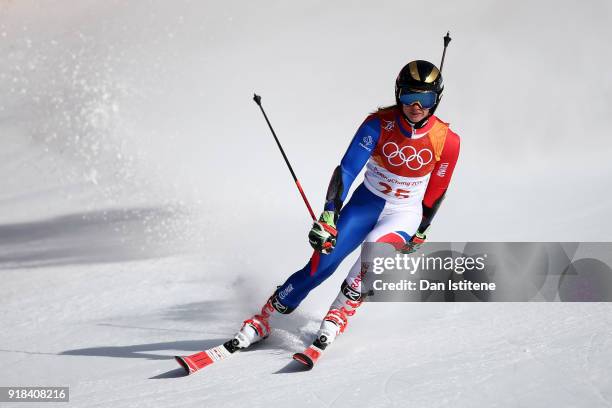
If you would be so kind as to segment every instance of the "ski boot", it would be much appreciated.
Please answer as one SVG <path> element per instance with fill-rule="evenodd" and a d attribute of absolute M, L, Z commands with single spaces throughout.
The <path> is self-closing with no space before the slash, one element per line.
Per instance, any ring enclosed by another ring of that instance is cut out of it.
<path fill-rule="evenodd" d="M 322 353 L 336 338 L 339 334 L 343 333 L 348 324 L 348 318 L 356 313 L 356 309 L 363 303 L 359 297 L 355 296 L 353 297 L 358 300 L 352 300 L 341 291 L 336 299 L 332 304 L 329 310 L 323 320 L 315 340 L 304 352 L 294 354 L 293 359 L 303 364 L 310 370 L 320 357 Z"/>
<path fill-rule="evenodd" d="M 269 320 L 274 315 L 280 314 L 274 306 L 273 304 L 275 297 L 275 293 L 266 302 L 259 313 L 244 321 L 241 328 L 232 340 L 232 345 L 237 349 L 244 349 L 255 343 L 265 339 L 269 336 L 271 330 Z"/>

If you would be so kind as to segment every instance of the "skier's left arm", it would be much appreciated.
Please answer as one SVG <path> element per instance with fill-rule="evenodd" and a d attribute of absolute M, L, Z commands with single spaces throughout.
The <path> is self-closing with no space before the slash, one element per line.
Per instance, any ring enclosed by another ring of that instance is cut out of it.
<path fill-rule="evenodd" d="M 422 240 L 425 241 L 425 232 L 430 225 L 440 206 L 444 198 L 449 185 L 458 159 L 460 147 L 460 137 L 449 129 L 446 138 L 445 143 L 440 158 L 433 170 L 422 202 L 423 214 L 422 220 L 415 237 L 422 236 Z"/>

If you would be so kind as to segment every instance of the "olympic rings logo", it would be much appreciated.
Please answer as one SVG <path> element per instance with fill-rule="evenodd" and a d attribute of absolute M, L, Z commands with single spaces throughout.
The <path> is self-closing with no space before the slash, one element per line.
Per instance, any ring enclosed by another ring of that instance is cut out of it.
<path fill-rule="evenodd" d="M 425 148 L 418 151 L 412 146 L 406 146 L 401 149 L 399 147 L 395 142 L 388 142 L 382 147 L 382 152 L 388 160 L 389 164 L 396 167 L 404 164 L 411 170 L 418 170 L 422 168 L 433 160 L 433 152 L 429 149 Z"/>

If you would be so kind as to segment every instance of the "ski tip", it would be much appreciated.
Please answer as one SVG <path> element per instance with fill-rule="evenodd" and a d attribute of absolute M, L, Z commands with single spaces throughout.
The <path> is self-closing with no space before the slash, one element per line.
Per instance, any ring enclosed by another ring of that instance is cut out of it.
<path fill-rule="evenodd" d="M 182 356 L 175 356 L 174 358 L 185 371 L 186 373 L 186 375 L 188 375 L 192 372 L 186 361 L 184 360 Z"/>
<path fill-rule="evenodd" d="M 300 353 L 296 353 L 293 355 L 293 359 L 298 362 L 304 365 L 308 370 L 312 369 L 314 365 L 314 361 L 308 356 L 306 354 Z"/>

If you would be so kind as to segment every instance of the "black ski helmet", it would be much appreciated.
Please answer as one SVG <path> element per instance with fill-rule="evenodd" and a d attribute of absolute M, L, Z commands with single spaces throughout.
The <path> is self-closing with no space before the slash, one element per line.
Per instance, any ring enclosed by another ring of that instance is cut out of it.
<path fill-rule="evenodd" d="M 444 87 L 442 74 L 438 68 L 433 64 L 424 60 L 416 60 L 408 63 L 402 68 L 397 77 L 395 85 L 395 91 L 396 103 L 400 106 L 400 95 L 402 90 L 425 91 L 432 91 L 436 93 L 437 97 L 435 105 L 430 110 L 430 114 L 434 113 L 441 99 Z"/>

